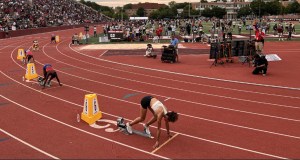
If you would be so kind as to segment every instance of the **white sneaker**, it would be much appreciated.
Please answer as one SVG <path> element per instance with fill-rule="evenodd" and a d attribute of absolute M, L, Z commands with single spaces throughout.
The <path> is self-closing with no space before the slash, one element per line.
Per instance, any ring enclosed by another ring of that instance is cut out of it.
<path fill-rule="evenodd" d="M 144 125 L 144 130 L 146 134 L 151 135 L 151 133 L 148 125 L 148 128 L 144 123 L 143 127 Z"/>
<path fill-rule="evenodd" d="M 126 123 L 126 129 L 129 134 L 130 134 L 134 133 L 132 131 L 132 127 L 128 124 L 130 123 Z"/>

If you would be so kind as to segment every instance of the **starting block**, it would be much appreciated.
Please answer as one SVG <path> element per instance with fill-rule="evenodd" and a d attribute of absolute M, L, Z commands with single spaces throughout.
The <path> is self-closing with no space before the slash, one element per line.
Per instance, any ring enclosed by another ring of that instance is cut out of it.
<path fill-rule="evenodd" d="M 117 126 L 124 134 L 129 135 L 128 130 L 127 132 L 126 125 L 124 119 L 125 118 L 120 117 L 122 118 L 118 118 L 117 121 Z M 133 134 L 134 134 L 144 137 L 153 139 L 155 137 L 152 137 L 152 136 L 148 134 L 143 131 L 140 131 L 132 129 Z"/>
<path fill-rule="evenodd" d="M 42 86 L 43 86 L 44 82 L 43 78 L 42 77 L 38 77 L 38 81 L 37 79 L 39 85 Z M 51 82 L 47 84 L 44 86 L 51 87 Z"/>

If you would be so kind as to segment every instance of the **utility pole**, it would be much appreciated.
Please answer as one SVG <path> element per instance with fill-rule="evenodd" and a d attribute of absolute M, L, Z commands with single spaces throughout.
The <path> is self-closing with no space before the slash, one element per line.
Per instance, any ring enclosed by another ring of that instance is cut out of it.
<path fill-rule="evenodd" d="M 190 17 L 190 1 L 189 3 L 189 19 Z"/>
<path fill-rule="evenodd" d="M 261 0 L 259 0 L 259 18 L 261 22 Z"/>
<path fill-rule="evenodd" d="M 121 13 L 121 19 L 123 25 L 123 8 L 122 6 Z"/>
<path fill-rule="evenodd" d="M 199 8 L 199 13 L 201 18 L 201 0 L 200 1 Z"/>

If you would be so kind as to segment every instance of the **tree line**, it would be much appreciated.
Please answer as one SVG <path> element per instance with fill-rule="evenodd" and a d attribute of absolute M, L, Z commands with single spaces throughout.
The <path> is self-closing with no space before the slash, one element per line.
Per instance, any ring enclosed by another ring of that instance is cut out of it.
<path fill-rule="evenodd" d="M 200 12 L 199 10 L 192 9 L 192 4 L 187 2 L 183 3 L 176 3 L 175 1 L 171 1 L 166 7 L 162 7 L 155 11 L 151 12 L 149 18 L 152 19 L 156 19 L 171 18 L 169 19 L 178 18 L 198 17 L 201 16 L 210 18 L 212 17 L 223 18 L 226 14 L 226 9 L 215 6 L 211 8 L 206 8 Z M 275 0 L 268 2 L 263 1 L 265 0 L 255 0 L 250 3 L 250 5 L 245 7 L 240 8 L 237 14 L 238 18 L 242 17 L 246 17 L 250 15 L 258 17 L 269 15 L 296 14 L 300 14 L 300 4 L 296 1 L 289 4 L 286 7 L 281 4 L 279 0 Z M 114 10 L 112 7 L 102 6 L 94 2 L 80 0 L 80 2 L 88 6 L 89 6 L 107 16 L 117 19 L 127 19 L 129 18 L 125 11 L 128 9 L 132 9 L 132 3 L 127 4 L 122 7 L 116 7 Z M 134 16 L 145 16 L 146 12 L 144 8 L 138 8 Z M 205 0 L 201 0 L 201 3 L 209 3 Z M 177 12 L 180 10 L 182 12 Z M 223 1 L 226 2 L 226 0 Z"/>

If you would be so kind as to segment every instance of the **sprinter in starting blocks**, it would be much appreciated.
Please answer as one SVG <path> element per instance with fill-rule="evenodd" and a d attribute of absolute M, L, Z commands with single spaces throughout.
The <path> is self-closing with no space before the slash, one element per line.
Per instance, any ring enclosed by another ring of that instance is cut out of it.
<path fill-rule="evenodd" d="M 120 117 L 122 118 L 118 118 L 117 121 L 117 126 L 124 134 L 129 135 L 129 133 L 126 128 L 126 124 L 124 120 L 124 118 Z M 153 139 L 154 137 L 151 136 L 151 134 L 148 134 L 144 131 L 140 131 L 132 129 L 132 133 L 137 135 L 142 136 L 144 137 Z"/>
<path fill-rule="evenodd" d="M 43 77 L 38 77 L 38 81 L 37 79 L 39 85 L 42 86 L 44 85 L 45 81 Z M 51 82 L 51 81 L 49 82 L 44 86 L 51 87 Z"/>

